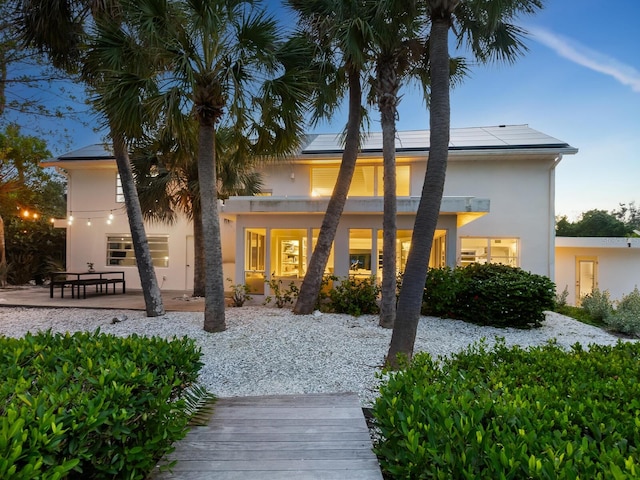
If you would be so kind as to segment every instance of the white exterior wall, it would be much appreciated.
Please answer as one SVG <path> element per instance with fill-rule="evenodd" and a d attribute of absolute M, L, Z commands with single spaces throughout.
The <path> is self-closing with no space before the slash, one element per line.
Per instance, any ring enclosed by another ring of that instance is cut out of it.
<path fill-rule="evenodd" d="M 92 262 L 96 270 L 113 270 L 124 271 L 128 289 L 137 290 L 142 288 L 136 267 L 106 265 L 107 237 L 120 234 L 130 235 L 130 230 L 124 204 L 116 202 L 116 177 L 117 169 L 112 169 L 77 169 L 69 170 L 68 211 L 74 215 L 73 225 L 67 228 L 67 271 L 87 271 L 87 262 Z M 189 281 L 192 286 L 192 279 L 188 279 L 188 272 L 193 262 L 187 259 L 187 236 L 192 234 L 192 226 L 182 217 L 174 225 L 156 224 L 146 224 L 146 232 L 148 236 L 165 235 L 169 236 L 169 267 L 155 267 L 159 286 L 164 290 L 185 290 Z M 110 226 L 106 223 L 108 215 L 113 210 L 114 218 Z M 91 217 L 91 227 L 86 224 Z"/>
<path fill-rule="evenodd" d="M 459 236 L 519 238 L 520 255 L 519 266 L 525 270 L 553 278 L 553 252 L 549 244 L 552 233 L 554 214 L 553 181 L 550 161 L 513 159 L 497 160 L 465 161 L 453 159 L 448 166 L 444 195 L 456 196 L 461 194 L 489 198 L 491 202 L 490 213 L 460 228 L 458 232 Z"/>
<path fill-rule="evenodd" d="M 567 287 L 569 294 L 567 301 L 570 305 L 575 305 L 576 295 L 576 257 L 597 257 L 597 284 L 600 291 L 608 290 L 612 300 L 616 301 L 632 291 L 637 285 L 640 289 L 640 238 L 580 238 L 558 237 L 556 241 L 555 255 L 556 261 L 556 280 L 557 292 L 560 293 Z"/>

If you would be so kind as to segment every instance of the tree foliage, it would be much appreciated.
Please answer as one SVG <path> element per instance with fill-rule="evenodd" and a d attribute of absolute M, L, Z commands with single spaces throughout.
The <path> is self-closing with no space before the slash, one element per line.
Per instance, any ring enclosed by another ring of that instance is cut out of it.
<path fill-rule="evenodd" d="M 564 216 L 560 217 L 556 223 L 556 235 L 568 237 L 625 237 L 630 236 L 633 232 L 634 226 L 633 222 L 638 220 L 638 213 L 633 202 L 631 202 L 629 209 L 623 208 L 619 211 L 610 213 L 604 210 L 593 209 L 583 213 L 577 221 L 571 222 Z M 624 207 L 623 203 L 620 207 Z"/>
<path fill-rule="evenodd" d="M 23 135 L 17 125 L 10 125 L 0 132 L 0 285 L 8 281 L 17 284 L 25 283 L 34 278 L 39 281 L 47 272 L 51 261 L 61 262 L 64 257 L 65 231 L 61 229 L 54 229 L 49 218 L 65 216 L 66 204 L 64 196 L 64 179 L 58 174 L 41 168 L 39 163 L 50 156 L 45 142 L 37 137 Z"/>

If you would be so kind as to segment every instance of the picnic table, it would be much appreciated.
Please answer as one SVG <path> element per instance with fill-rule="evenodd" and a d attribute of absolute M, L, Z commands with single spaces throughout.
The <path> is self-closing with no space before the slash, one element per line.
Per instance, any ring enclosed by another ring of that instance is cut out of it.
<path fill-rule="evenodd" d="M 109 271 L 59 272 L 52 272 L 50 275 L 50 298 L 53 298 L 55 288 L 60 286 L 61 298 L 64 298 L 64 293 L 66 286 L 71 288 L 72 298 L 80 298 L 80 291 L 82 288 L 82 298 L 86 298 L 86 290 L 87 286 L 95 286 L 96 293 L 102 293 L 109 294 L 109 286 L 112 286 L 112 293 L 116 295 L 116 284 L 122 284 L 122 294 L 126 293 L 125 271 Z"/>

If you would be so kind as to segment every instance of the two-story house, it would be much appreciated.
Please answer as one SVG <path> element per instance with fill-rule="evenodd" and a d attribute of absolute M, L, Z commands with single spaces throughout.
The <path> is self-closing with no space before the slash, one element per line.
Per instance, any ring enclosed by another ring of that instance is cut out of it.
<path fill-rule="evenodd" d="M 522 124 L 501 126 L 452 129 L 446 184 L 430 262 L 432 266 L 464 264 L 472 262 L 501 262 L 554 278 L 555 207 L 555 168 L 565 154 L 576 154 L 577 148 Z M 248 283 L 256 293 L 266 293 L 264 279 L 272 276 L 299 281 L 303 278 L 339 168 L 342 150 L 338 134 L 318 134 L 309 136 L 299 153 L 288 161 L 263 167 L 264 195 L 252 197 L 232 197 L 220 203 L 224 274 L 235 283 Z M 57 222 L 67 228 L 67 269 L 85 269 L 89 261 L 98 268 L 126 270 L 128 287 L 140 288 L 115 160 L 109 149 L 100 144 L 62 155 L 43 164 L 64 169 L 68 178 L 68 218 Z M 383 190 L 382 141 L 380 133 L 371 133 L 364 139 L 348 199 L 336 236 L 327 271 L 341 277 L 349 275 L 381 276 Z M 398 132 L 396 143 L 397 171 L 398 231 L 396 252 L 399 268 L 403 269 L 410 245 L 412 229 L 429 155 L 429 131 Z M 147 232 L 159 282 L 163 289 L 190 290 L 193 282 L 193 227 L 182 217 L 175 225 L 148 224 Z"/>

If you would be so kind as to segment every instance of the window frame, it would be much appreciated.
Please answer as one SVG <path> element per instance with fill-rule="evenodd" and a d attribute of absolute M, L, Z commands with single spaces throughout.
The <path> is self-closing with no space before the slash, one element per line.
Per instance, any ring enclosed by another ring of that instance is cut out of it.
<path fill-rule="evenodd" d="M 105 261 L 107 267 L 134 267 L 137 265 L 133 243 L 131 234 L 108 234 L 106 237 L 106 247 L 105 251 L 106 255 Z M 156 268 L 169 268 L 169 235 L 161 235 L 149 235 L 147 238 L 149 244 L 153 265 Z M 113 248 L 111 244 L 121 244 L 120 248 Z M 165 248 L 152 248 L 156 245 L 161 245 Z M 117 253 L 117 255 L 112 254 Z"/>

